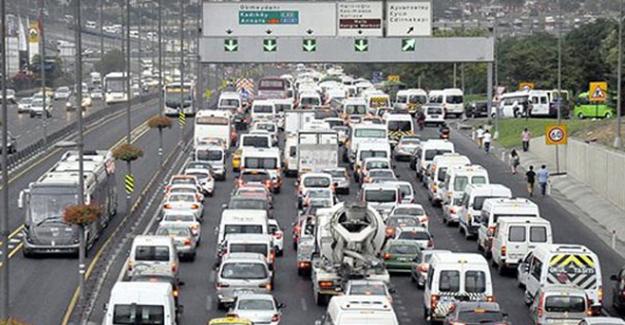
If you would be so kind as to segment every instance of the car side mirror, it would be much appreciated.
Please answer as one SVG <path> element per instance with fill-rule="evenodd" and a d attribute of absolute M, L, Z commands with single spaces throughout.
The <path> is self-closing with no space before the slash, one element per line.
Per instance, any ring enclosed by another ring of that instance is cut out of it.
<path fill-rule="evenodd" d="M 185 284 L 185 282 L 183 281 L 178 281 L 177 285 L 178 283 L 178 286 L 184 286 Z"/>
<path fill-rule="evenodd" d="M 278 309 L 284 309 L 286 308 L 286 304 L 284 303 L 279 303 L 277 306 Z"/>
<path fill-rule="evenodd" d="M 615 281 L 619 281 L 618 277 L 616 276 L 618 275 L 611 275 L 610 278 L 610 280 Z"/>
<path fill-rule="evenodd" d="M 389 293 L 394 294 L 397 292 L 395 288 L 392 287 L 388 289 Z"/>
<path fill-rule="evenodd" d="M 221 206 L 223 211 L 223 209 L 227 209 L 228 205 L 226 204 L 222 204 Z"/>
<path fill-rule="evenodd" d="M 106 311 L 108 310 L 108 303 L 104 303 L 103 306 L 103 310 Z"/>

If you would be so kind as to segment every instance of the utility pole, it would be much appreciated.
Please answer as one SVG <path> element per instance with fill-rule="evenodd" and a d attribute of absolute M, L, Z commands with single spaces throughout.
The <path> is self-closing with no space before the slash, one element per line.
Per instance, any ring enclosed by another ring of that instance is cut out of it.
<path fill-rule="evenodd" d="M 162 0 L 158 0 L 158 83 L 159 105 L 159 112 L 162 117 L 163 113 L 164 107 L 163 88 L 163 84 L 162 79 L 163 75 L 162 56 L 162 18 Z M 160 166 L 163 167 L 163 141 L 162 132 L 159 132 L 159 145 L 158 154 L 161 162 Z"/>
<path fill-rule="evenodd" d="M 184 114 L 184 96 L 185 90 L 184 85 L 184 0 L 180 0 L 180 81 L 181 85 L 180 100 L 180 110 L 179 114 Z M 181 144 L 183 143 L 184 131 L 184 124 L 180 122 L 180 130 L 181 128 L 180 136 L 180 140 Z"/>
<path fill-rule="evenodd" d="M 99 0 L 99 23 L 100 43 L 100 58 L 101 62 L 103 62 L 104 56 L 104 45 L 103 24 L 103 18 L 104 0 Z M 99 72 L 102 73 L 102 71 Z"/>
<path fill-rule="evenodd" d="M 202 81 L 203 81 L 202 74 L 202 70 L 200 54 L 200 40 L 202 31 L 201 16 L 202 18 L 201 9 L 202 4 L 200 2 L 200 10 L 198 10 L 197 23 L 197 31 L 196 29 L 197 37 L 196 41 L 197 61 L 197 74 L 196 81 L 197 79 L 196 94 L 197 101 L 199 104 L 196 110 L 204 109 L 204 96 L 203 91 L 204 89 Z"/>
<path fill-rule="evenodd" d="M 78 148 L 79 162 L 78 160 L 79 174 L 78 186 L 79 194 L 79 204 L 84 205 L 84 183 L 83 148 L 84 143 L 83 126 L 82 95 L 82 67 L 81 24 L 81 15 L 80 0 L 74 0 L 75 16 L 75 41 L 76 69 L 75 67 L 77 89 L 76 90 L 76 106 L 78 110 L 78 132 L 79 136 L 78 143 Z M 79 296 L 80 306 L 85 302 L 85 255 L 86 247 L 84 226 L 81 225 L 79 229 Z M 80 318 L 82 321 L 82 314 Z"/>
<path fill-rule="evenodd" d="M 557 50 L 558 54 L 557 63 L 557 84 L 558 90 L 556 99 L 557 119 L 557 124 L 560 125 L 561 123 L 561 106 L 562 78 L 562 18 L 561 1 L 559 0 L 557 1 L 558 11 L 558 31 Z M 555 145 L 555 155 L 556 173 L 559 174 L 560 172 L 560 164 L 559 145 Z"/>
<path fill-rule="evenodd" d="M 137 20 L 137 28 L 138 36 L 137 40 L 138 58 L 137 63 L 138 61 L 139 70 L 138 68 L 139 74 L 138 82 L 139 84 L 139 92 L 141 95 L 143 88 L 142 79 L 141 77 L 142 65 L 142 61 L 141 34 L 141 30 L 142 32 L 141 26 L 143 21 L 141 11 L 140 13 L 140 10 L 136 12 L 135 17 Z"/>
<path fill-rule="evenodd" d="M 1 63 L 0 72 L 1 76 L 2 108 L 2 174 L 3 189 L 2 191 L 3 203 L 3 214 L 1 218 L 1 241 L 6 244 L 1 246 L 2 256 L 2 274 L 0 278 L 1 283 L 0 288 L 2 292 L 2 302 L 0 312 L 0 321 L 8 321 L 10 317 L 10 307 L 9 302 L 10 298 L 9 275 L 9 251 L 8 249 L 9 235 L 8 221 L 9 217 L 9 180 L 7 163 L 8 161 L 8 122 L 7 92 L 6 85 L 6 0 L 0 0 L 0 22 L 0 43 L 1 47 L 0 51 Z"/>
<path fill-rule="evenodd" d="M 623 12 L 624 0 L 621 0 L 620 3 L 619 21 L 618 26 L 619 26 L 618 33 L 618 47 L 617 80 L 617 111 L 616 126 L 615 128 L 616 132 L 614 141 L 613 146 L 616 148 L 621 148 L 622 146 L 621 128 L 622 120 L 622 92 L 622 62 L 623 50 L 622 46 L 623 28 Z"/>
<path fill-rule="evenodd" d="M 44 18 L 45 0 L 40 0 L 39 24 L 40 42 L 40 68 L 41 84 L 43 96 L 42 95 L 43 105 L 44 111 L 41 116 L 43 129 L 43 137 L 44 145 L 48 146 L 47 145 L 47 125 L 48 113 L 45 108 L 46 108 L 46 87 L 45 80 L 46 82 L 45 67 L 45 43 L 44 22 Z"/>
<path fill-rule="evenodd" d="M 130 0 L 126 0 L 126 68 L 126 77 L 127 103 L 126 111 L 127 119 L 127 143 L 129 146 L 132 142 L 131 135 L 132 126 L 131 128 L 131 112 L 133 93 L 131 87 L 131 62 L 130 64 L 131 57 L 130 34 Z M 126 209 L 128 214 L 130 214 L 131 206 L 131 193 L 127 192 L 126 197 Z M 127 175 L 132 175 L 131 163 L 127 163 Z"/>

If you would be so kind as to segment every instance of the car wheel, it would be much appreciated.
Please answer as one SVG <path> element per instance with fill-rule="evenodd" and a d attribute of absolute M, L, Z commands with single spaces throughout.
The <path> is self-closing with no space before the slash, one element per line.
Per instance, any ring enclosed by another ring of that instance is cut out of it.
<path fill-rule="evenodd" d="M 608 119 L 612 118 L 612 114 L 611 112 L 607 112 L 604 116 L 604 118 Z"/>
<path fill-rule="evenodd" d="M 580 111 L 577 115 L 578 119 L 584 119 L 585 117 L 583 113 L 581 112 Z"/>

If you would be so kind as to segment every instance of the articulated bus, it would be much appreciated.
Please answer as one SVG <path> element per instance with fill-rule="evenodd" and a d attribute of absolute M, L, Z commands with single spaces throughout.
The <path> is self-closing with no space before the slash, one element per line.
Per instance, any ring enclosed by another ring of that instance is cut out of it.
<path fill-rule="evenodd" d="M 122 72 L 112 72 L 104 76 L 104 99 L 107 104 L 119 103 L 128 101 L 128 94 L 126 90 L 126 74 Z"/>
<path fill-rule="evenodd" d="M 194 115 L 195 113 L 193 84 L 191 81 L 185 81 L 182 86 L 178 80 L 177 82 L 171 82 L 164 86 L 164 113 L 169 116 L 178 115 L 181 105 L 181 99 L 183 103 L 183 110 L 186 115 Z"/>

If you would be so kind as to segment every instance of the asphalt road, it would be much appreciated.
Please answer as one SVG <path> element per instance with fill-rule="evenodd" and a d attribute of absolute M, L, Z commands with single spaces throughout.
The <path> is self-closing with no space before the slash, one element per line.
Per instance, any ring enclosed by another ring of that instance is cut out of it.
<path fill-rule="evenodd" d="M 11 305 L 12 315 L 31 324 L 59 324 L 77 285 L 77 259 L 69 257 L 53 256 L 35 259 L 24 259 L 20 253 L 19 234 L 9 244 L 12 258 L 10 263 Z M 10 206 L 9 229 L 18 229 L 23 223 L 24 211 L 17 209 L 16 202 L 20 190 L 27 187 L 29 182 L 34 181 L 58 160 L 61 152 L 57 152 L 35 163 L 22 174 L 15 175 L 9 188 Z M 111 120 L 96 124 L 85 132 L 85 150 L 108 149 L 126 135 L 126 113 Z M 123 188 L 123 176 L 126 171 L 125 165 L 118 162 L 117 177 L 119 192 L 119 212 L 108 227 L 103 236 L 91 250 L 89 258 L 93 257 L 104 241 L 123 217 L 126 210 Z M 157 157 L 158 139 L 158 132 L 143 125 L 136 134 L 137 139 L 135 144 L 144 150 L 145 157 Z M 133 169 L 136 180 L 137 193 L 147 182 L 159 166 L 158 159 L 144 159 L 135 163 L 142 167 Z M 155 99 L 145 103 L 134 106 L 131 115 L 132 128 L 136 128 L 141 125 L 150 117 L 158 113 L 158 106 Z M 175 144 L 180 138 L 176 128 L 164 131 L 165 152 L 174 150 Z"/>
<path fill-rule="evenodd" d="M 232 189 L 234 176 L 229 173 L 226 181 L 217 183 L 215 196 L 206 200 L 205 207 L 205 220 L 202 226 L 203 240 L 195 261 L 185 263 L 181 266 L 180 277 L 185 283 L 181 292 L 180 301 L 184 308 L 182 324 L 205 324 L 207 320 L 225 314 L 216 308 L 214 285 L 215 275 L 213 268 L 215 259 L 216 231 L 221 213 L 220 206 L 228 200 Z M 277 299 L 287 305 L 282 317 L 282 324 L 311 324 L 323 314 L 325 308 L 316 306 L 313 300 L 310 280 L 297 276 L 294 251 L 291 246 L 290 228 L 296 216 L 294 179 L 286 177 L 281 194 L 274 196 L 275 214 L 285 233 L 285 255 L 278 259 L 274 294 Z M 597 253 L 602 265 L 604 288 L 609 288 L 609 275 L 624 263 L 623 259 L 600 241 L 591 231 L 552 199 L 538 197 L 533 200 L 540 206 L 543 216 L 553 222 L 554 242 L 584 244 Z M 396 172 L 403 179 L 410 180 L 415 188 L 417 201 L 424 205 L 430 217 L 430 228 L 435 240 L 435 247 L 460 252 L 477 252 L 475 241 L 467 241 L 458 232 L 457 228 L 448 227 L 441 222 L 441 210 L 429 205 L 425 189 L 415 182 L 414 171 L 409 169 L 407 163 L 398 163 Z M 512 177 L 504 164 L 480 151 L 470 140 L 453 133 L 452 138 L 458 152 L 468 156 L 472 161 L 487 168 L 492 182 L 503 184 L 511 188 L 515 196 L 525 197 L 525 185 L 521 176 Z M 423 294 L 410 280 L 408 276 L 392 275 L 392 283 L 397 291 L 394 298 L 394 307 L 401 324 L 424 324 L 422 311 Z M 522 303 L 522 291 L 518 288 L 514 276 L 499 276 L 493 268 L 492 275 L 497 299 L 514 324 L 529 324 L 528 308 Z M 114 279 L 109 279 L 96 306 L 100 306 L 107 301 Z M 437 136 L 434 129 L 427 129 L 420 134 L 424 138 Z M 103 318 L 103 311 L 98 308 L 91 319 L 97 322 Z M 357 192 L 356 184 L 352 184 L 351 197 L 342 199 L 354 199 Z M 610 290 L 606 290 L 605 307 L 610 305 Z M 122 265 L 120 261 L 116 270 L 111 278 L 116 278 Z"/>

